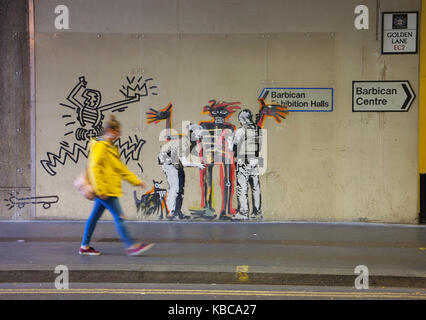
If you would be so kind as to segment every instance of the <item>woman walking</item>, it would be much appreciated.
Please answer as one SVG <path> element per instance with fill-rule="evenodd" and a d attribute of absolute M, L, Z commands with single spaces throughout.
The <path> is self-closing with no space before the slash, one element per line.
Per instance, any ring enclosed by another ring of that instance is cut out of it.
<path fill-rule="evenodd" d="M 104 135 L 91 140 L 89 146 L 89 158 L 88 163 L 89 179 L 94 188 L 96 195 L 93 208 L 90 216 L 86 223 L 85 229 L 80 249 L 78 254 L 85 255 L 100 255 L 100 252 L 89 245 L 98 220 L 100 219 L 105 209 L 109 210 L 114 219 L 116 229 L 126 248 L 127 255 L 138 255 L 150 249 L 154 244 L 143 244 L 135 243 L 130 237 L 128 231 L 123 222 L 123 212 L 118 197 L 122 196 L 121 181 L 124 179 L 134 186 L 147 187 L 144 183 L 121 162 L 118 149 L 113 143 L 118 139 L 121 134 L 121 124 L 115 117 L 111 115 L 110 120 L 106 122 Z"/>

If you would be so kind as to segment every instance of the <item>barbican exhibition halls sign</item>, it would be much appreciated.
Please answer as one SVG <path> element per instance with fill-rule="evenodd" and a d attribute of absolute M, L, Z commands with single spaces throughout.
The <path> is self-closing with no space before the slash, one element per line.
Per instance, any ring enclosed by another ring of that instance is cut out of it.
<path fill-rule="evenodd" d="M 258 98 L 263 98 L 266 104 L 277 104 L 285 106 L 292 112 L 333 112 L 333 88 L 264 88 Z"/>
<path fill-rule="evenodd" d="M 418 12 L 386 12 L 382 14 L 382 54 L 413 54 L 417 53 L 418 33 Z"/>

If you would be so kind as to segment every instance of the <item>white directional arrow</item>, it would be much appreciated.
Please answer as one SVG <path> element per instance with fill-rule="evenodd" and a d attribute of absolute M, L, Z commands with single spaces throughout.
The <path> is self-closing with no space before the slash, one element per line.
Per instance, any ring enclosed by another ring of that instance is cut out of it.
<path fill-rule="evenodd" d="M 353 81 L 352 86 L 352 108 L 354 112 L 407 112 L 415 98 L 415 94 L 408 81 Z"/>

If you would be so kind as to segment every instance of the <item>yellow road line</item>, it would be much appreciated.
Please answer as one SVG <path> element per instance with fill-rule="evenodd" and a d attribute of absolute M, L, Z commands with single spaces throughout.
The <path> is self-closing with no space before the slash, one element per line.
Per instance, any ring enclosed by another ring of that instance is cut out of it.
<path fill-rule="evenodd" d="M 224 295 L 239 296 L 243 295 L 248 296 L 291 297 L 316 297 L 351 298 L 394 298 L 399 299 L 403 298 L 410 299 L 426 299 L 426 293 L 422 293 L 418 292 L 414 293 L 373 292 L 317 292 L 295 291 L 261 291 L 239 290 L 192 290 L 158 289 L 69 289 L 65 290 L 49 289 L 0 289 L 0 294 L 108 294 L 131 295 L 143 294 L 146 295 Z"/>

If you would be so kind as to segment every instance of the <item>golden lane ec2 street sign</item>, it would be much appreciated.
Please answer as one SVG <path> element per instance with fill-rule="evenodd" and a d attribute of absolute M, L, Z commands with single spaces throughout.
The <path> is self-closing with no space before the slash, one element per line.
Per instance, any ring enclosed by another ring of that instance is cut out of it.
<path fill-rule="evenodd" d="M 382 54 L 416 54 L 418 45 L 418 12 L 382 12 Z"/>
<path fill-rule="evenodd" d="M 407 81 L 352 81 L 352 108 L 353 112 L 407 112 L 415 98 L 415 94 L 409 82 Z"/>

